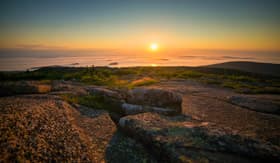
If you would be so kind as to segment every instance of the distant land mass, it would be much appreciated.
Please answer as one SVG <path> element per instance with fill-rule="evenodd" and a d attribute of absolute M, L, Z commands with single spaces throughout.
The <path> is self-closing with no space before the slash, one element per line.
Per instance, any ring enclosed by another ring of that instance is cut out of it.
<path fill-rule="evenodd" d="M 206 66 L 204 67 L 215 68 L 233 69 L 244 71 L 255 73 L 268 74 L 266 75 L 280 76 L 280 64 L 265 63 L 251 62 L 241 61 L 237 61 L 239 62 L 228 62 L 216 64 Z"/>

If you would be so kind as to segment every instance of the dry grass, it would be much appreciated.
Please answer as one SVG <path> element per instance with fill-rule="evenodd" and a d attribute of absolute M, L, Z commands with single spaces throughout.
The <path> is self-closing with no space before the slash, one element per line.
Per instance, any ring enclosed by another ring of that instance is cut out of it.
<path fill-rule="evenodd" d="M 129 85 L 130 89 L 131 88 L 139 86 L 145 86 L 154 84 L 159 82 L 158 80 L 148 77 L 143 77 L 143 78 L 132 81 Z"/>
<path fill-rule="evenodd" d="M 38 92 L 39 93 L 47 93 L 51 91 L 51 86 L 49 85 L 41 84 L 37 86 Z"/>

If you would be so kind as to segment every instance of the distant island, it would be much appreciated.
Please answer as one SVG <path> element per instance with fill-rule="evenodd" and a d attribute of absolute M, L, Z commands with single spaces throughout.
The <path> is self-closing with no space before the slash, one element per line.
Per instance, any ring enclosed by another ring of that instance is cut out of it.
<path fill-rule="evenodd" d="M 218 68 L 233 69 L 244 71 L 255 73 L 267 74 L 269 75 L 280 76 L 280 64 L 263 63 L 253 62 L 247 62 L 244 61 L 240 62 L 228 62 L 217 64 L 215 64 L 207 66 L 206 67 L 214 68 Z"/>

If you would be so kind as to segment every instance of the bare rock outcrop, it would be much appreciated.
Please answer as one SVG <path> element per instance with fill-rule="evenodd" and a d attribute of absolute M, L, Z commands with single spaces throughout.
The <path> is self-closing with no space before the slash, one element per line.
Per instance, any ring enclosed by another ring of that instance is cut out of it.
<path fill-rule="evenodd" d="M 116 126 L 106 111 L 96 111 L 92 109 L 88 109 L 83 107 L 79 107 L 78 110 L 72 106 L 56 97 L 48 95 L 24 95 L 26 96 L 6 97 L 0 98 L 0 129 L 1 133 L 0 142 L 0 162 L 25 162 L 30 161 L 35 162 L 39 161 L 48 162 L 104 162 L 106 149 L 110 141 L 116 130 Z"/>
<path fill-rule="evenodd" d="M 225 129 L 217 127 L 215 124 L 195 120 L 189 117 L 183 116 L 169 117 L 155 113 L 144 113 L 142 114 L 132 115 L 121 118 L 119 122 L 120 128 L 126 133 L 139 140 L 144 144 L 150 147 L 155 154 L 164 162 L 223 162 L 227 159 L 227 162 L 250 162 L 273 161 L 280 161 L 280 147 L 269 142 L 233 134 L 230 129 Z"/>

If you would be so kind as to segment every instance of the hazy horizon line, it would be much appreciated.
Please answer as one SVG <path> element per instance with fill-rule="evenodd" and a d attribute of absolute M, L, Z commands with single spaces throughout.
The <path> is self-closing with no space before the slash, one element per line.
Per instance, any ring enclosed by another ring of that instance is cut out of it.
<path fill-rule="evenodd" d="M 74 48 L 62 47 L 56 46 L 58 47 L 48 46 L 32 45 L 28 45 L 28 46 L 8 47 L 0 47 L 0 51 L 21 51 L 19 50 L 26 51 L 58 51 L 56 52 L 63 51 L 81 51 L 79 52 L 88 51 L 96 51 L 94 52 L 103 51 L 116 51 L 120 50 L 125 51 L 136 51 L 134 50 L 141 51 L 146 51 L 146 49 L 140 48 Z M 180 51 L 199 51 L 204 52 L 202 51 L 209 52 L 235 52 L 251 52 L 249 53 L 256 52 L 263 52 L 276 53 L 280 53 L 280 49 L 240 49 L 220 48 L 183 48 L 177 47 L 179 48 L 164 48 L 159 51 L 169 51 L 173 50 Z"/>

